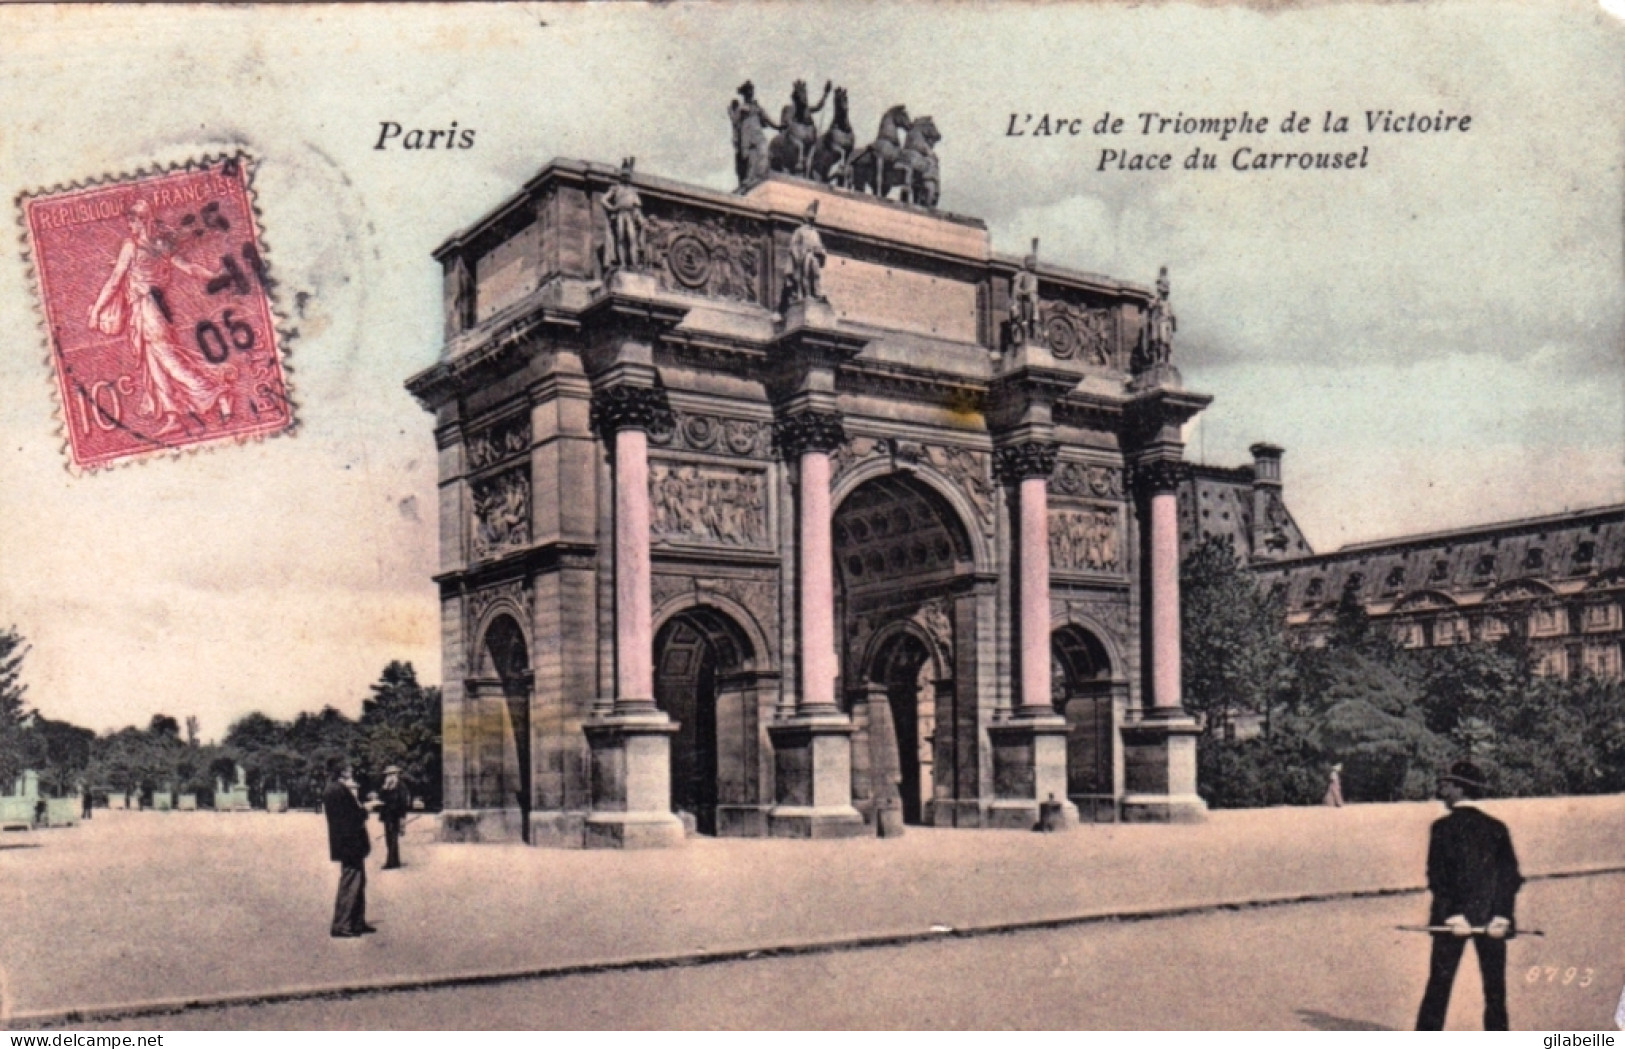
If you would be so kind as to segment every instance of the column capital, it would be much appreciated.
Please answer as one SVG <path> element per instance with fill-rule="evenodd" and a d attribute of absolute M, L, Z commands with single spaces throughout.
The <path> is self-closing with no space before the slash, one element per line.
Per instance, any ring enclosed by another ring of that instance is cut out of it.
<path fill-rule="evenodd" d="M 994 454 L 994 471 L 1002 483 L 1017 483 L 1025 479 L 1036 477 L 1049 478 L 1055 467 L 1059 449 L 1058 442 L 1043 440 L 1029 440 L 997 447 Z"/>
<path fill-rule="evenodd" d="M 674 421 L 664 388 L 625 384 L 618 384 L 597 389 L 593 394 L 591 412 L 591 427 L 601 432 L 606 440 L 612 440 L 615 432 L 632 429 L 648 432 L 661 432 L 672 428 Z"/>
<path fill-rule="evenodd" d="M 804 410 L 778 417 L 774 424 L 774 443 L 785 460 L 794 460 L 807 451 L 830 452 L 847 441 L 840 412 L 817 410 Z"/>
<path fill-rule="evenodd" d="M 1147 462 L 1130 464 L 1131 485 L 1149 494 L 1176 491 L 1180 485 L 1191 476 L 1191 466 L 1182 460 L 1157 459 Z"/>

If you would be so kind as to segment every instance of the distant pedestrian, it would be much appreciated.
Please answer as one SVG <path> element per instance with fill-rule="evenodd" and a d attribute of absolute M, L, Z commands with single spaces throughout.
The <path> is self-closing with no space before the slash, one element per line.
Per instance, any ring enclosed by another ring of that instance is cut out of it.
<path fill-rule="evenodd" d="M 1509 1022 L 1506 1003 L 1506 939 L 1515 936 L 1514 911 L 1516 895 L 1523 881 L 1506 825 L 1478 809 L 1475 803 L 1487 790 L 1482 773 L 1473 763 L 1464 761 L 1455 763 L 1439 780 L 1438 795 L 1450 811 L 1432 825 L 1427 865 L 1427 881 L 1433 900 L 1428 924 L 1450 930 L 1433 934 L 1429 979 L 1417 1019 L 1417 1030 L 1442 1030 L 1455 977 L 1468 937 L 1473 941 L 1482 979 L 1485 1030 L 1508 1030 Z"/>
<path fill-rule="evenodd" d="M 37 828 L 42 828 L 48 825 L 49 820 L 48 815 L 48 805 L 46 799 L 41 797 L 36 800 L 33 815 L 34 826 Z"/>
<path fill-rule="evenodd" d="M 384 770 L 385 778 L 383 786 L 379 794 L 380 816 L 384 826 L 386 845 L 386 861 L 381 869 L 389 870 L 402 867 L 399 851 L 399 841 L 402 829 L 411 801 L 409 790 L 400 778 L 401 771 L 398 766 L 391 765 Z"/>
<path fill-rule="evenodd" d="M 348 765 L 335 765 L 321 800 L 327 823 L 331 859 L 341 865 L 331 931 L 332 937 L 349 938 L 376 931 L 365 920 L 365 859 L 369 855 L 371 843 L 366 825 L 367 813 L 356 796 L 356 786 Z"/>
<path fill-rule="evenodd" d="M 1323 805 L 1334 807 L 1343 807 L 1344 801 L 1340 776 L 1343 766 L 1340 762 L 1331 767 L 1328 787 L 1323 799 Z"/>
<path fill-rule="evenodd" d="M 82 793 L 82 820 L 90 820 L 92 817 L 93 805 L 93 796 L 90 787 L 84 787 Z"/>

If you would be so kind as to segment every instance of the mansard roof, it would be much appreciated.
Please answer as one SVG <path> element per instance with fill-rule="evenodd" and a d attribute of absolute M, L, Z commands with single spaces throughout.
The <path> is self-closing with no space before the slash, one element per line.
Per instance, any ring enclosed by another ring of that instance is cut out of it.
<path fill-rule="evenodd" d="M 1335 552 L 1253 566 L 1267 586 L 1284 586 L 1288 610 L 1301 613 L 1337 603 L 1346 587 L 1353 587 L 1359 599 L 1374 613 L 1414 611 L 1429 607 L 1428 593 L 1465 609 L 1491 602 L 1567 595 L 1593 588 L 1598 581 L 1625 575 L 1625 503 L 1349 545 Z"/>

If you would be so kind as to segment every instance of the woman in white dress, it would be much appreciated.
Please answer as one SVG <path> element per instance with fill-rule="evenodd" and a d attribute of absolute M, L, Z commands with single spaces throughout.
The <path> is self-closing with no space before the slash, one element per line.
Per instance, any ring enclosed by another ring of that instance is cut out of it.
<path fill-rule="evenodd" d="M 174 269 L 205 282 L 216 274 L 177 255 L 170 234 L 159 226 L 147 201 L 137 201 L 129 210 L 130 237 L 123 241 L 115 267 L 90 311 L 89 326 L 107 335 L 127 334 L 138 359 L 143 386 L 140 414 L 159 420 L 155 435 L 176 429 L 183 414 L 201 421 L 206 413 L 218 407 L 222 423 L 230 419 L 229 383 L 214 375 L 197 353 L 183 348 L 177 340 L 168 313 L 166 294 Z"/>

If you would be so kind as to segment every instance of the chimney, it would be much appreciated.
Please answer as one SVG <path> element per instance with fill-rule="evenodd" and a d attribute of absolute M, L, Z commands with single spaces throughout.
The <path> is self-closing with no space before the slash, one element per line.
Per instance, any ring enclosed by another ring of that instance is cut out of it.
<path fill-rule="evenodd" d="M 1252 445 L 1249 449 L 1254 459 L 1253 470 L 1255 487 L 1269 486 L 1278 490 L 1282 487 L 1281 461 L 1285 449 L 1272 444 L 1260 442 Z"/>

